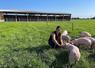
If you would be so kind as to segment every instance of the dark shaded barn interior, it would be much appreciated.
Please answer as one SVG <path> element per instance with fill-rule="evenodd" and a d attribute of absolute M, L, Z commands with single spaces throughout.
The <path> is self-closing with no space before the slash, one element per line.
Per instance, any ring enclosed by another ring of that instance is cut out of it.
<path fill-rule="evenodd" d="M 39 12 L 25 11 L 9 10 L 0 10 L 0 21 L 61 21 L 68 20 L 68 22 L 71 18 L 71 14 L 65 13 L 49 13 Z"/>

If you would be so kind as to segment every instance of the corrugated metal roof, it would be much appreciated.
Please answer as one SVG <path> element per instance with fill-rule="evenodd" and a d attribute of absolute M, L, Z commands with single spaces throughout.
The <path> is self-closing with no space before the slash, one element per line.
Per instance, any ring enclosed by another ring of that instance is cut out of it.
<path fill-rule="evenodd" d="M 32 13 L 45 14 L 60 14 L 58 15 L 67 14 L 71 14 L 69 13 L 52 13 L 48 12 L 50 13 L 46 12 L 39 12 L 27 10 L 0 10 L 0 12 L 4 12 L 15 13 Z"/>

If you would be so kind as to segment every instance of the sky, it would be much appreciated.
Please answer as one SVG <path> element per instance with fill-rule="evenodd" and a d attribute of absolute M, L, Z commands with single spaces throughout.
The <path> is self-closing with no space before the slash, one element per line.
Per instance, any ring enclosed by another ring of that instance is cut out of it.
<path fill-rule="evenodd" d="M 53 12 L 57 13 L 55 12 L 60 13 L 71 13 L 72 15 L 72 17 L 79 17 L 84 18 L 91 17 L 95 16 L 95 0 L 1 0 L 0 3 L 0 9 L 11 10 L 28 10 L 42 12 Z"/>

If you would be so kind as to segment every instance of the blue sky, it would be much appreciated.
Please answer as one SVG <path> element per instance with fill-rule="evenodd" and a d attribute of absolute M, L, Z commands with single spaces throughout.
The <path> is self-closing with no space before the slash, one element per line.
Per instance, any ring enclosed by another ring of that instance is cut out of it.
<path fill-rule="evenodd" d="M 0 3 L 0 9 L 5 9 L 20 10 L 30 10 L 34 11 L 47 12 L 54 12 L 67 13 L 71 13 L 72 15 L 72 17 L 91 17 L 95 16 L 95 0 L 1 0 Z"/>

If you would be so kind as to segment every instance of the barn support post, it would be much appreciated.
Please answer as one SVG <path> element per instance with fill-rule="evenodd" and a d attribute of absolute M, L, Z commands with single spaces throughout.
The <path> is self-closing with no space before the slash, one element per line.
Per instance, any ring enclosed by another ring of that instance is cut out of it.
<path fill-rule="evenodd" d="M 63 14 L 62 18 L 63 16 L 62 21 L 64 21 L 64 15 Z"/>
<path fill-rule="evenodd" d="M 37 21 L 40 21 L 39 17 L 42 15 L 40 13 L 37 17 Z"/>
<path fill-rule="evenodd" d="M 7 17 L 5 17 L 5 21 L 7 21 Z M 7 15 L 7 13 L 4 14 Z"/>
<path fill-rule="evenodd" d="M 18 17 L 18 21 L 20 21 L 19 15 Z"/>
<path fill-rule="evenodd" d="M 17 14 L 16 12 L 15 19 L 17 23 Z"/>
<path fill-rule="evenodd" d="M 28 16 L 28 13 L 26 14 L 27 18 L 27 23 L 29 21 L 28 18 L 29 14 Z"/>
<path fill-rule="evenodd" d="M 47 16 L 47 23 L 48 21 L 48 14 Z"/>
<path fill-rule="evenodd" d="M 71 13 L 70 15 L 70 21 L 71 19 Z"/>
<path fill-rule="evenodd" d="M 55 16 L 55 20 L 53 21 L 57 21 L 56 14 Z"/>
<path fill-rule="evenodd" d="M 37 16 L 37 21 L 39 21 L 39 16 Z"/>

